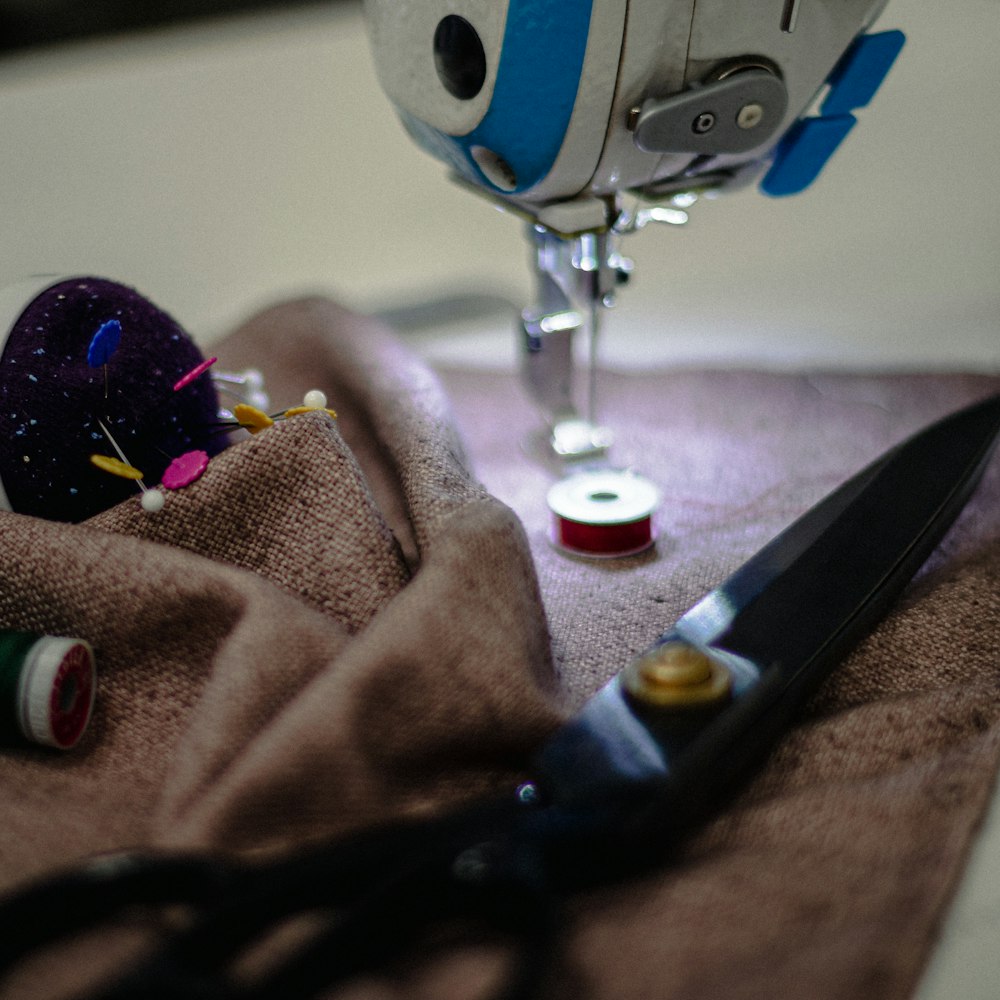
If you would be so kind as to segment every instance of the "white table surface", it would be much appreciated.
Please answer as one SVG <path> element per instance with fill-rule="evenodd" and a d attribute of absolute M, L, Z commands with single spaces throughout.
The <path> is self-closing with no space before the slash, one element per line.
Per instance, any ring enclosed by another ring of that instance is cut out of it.
<path fill-rule="evenodd" d="M 410 145 L 376 84 L 356 3 L 237 18 L 0 58 L 0 225 L 0 285 L 34 273 L 97 274 L 132 284 L 173 315 L 205 346 L 259 307 L 302 292 L 328 293 L 364 311 L 379 311 L 470 294 L 524 303 L 531 292 L 520 224 L 448 183 L 442 168 Z M 998 0 L 965 0 L 961 5 L 892 0 L 880 25 L 903 28 L 910 39 L 899 63 L 819 182 L 802 197 L 774 201 L 750 191 L 697 206 L 684 230 L 649 229 L 627 244 L 638 274 L 607 323 L 602 355 L 610 366 L 729 364 L 869 370 L 1000 370 L 1000 202 L 995 189 L 1000 157 L 1000 75 L 995 71 L 1000 12 Z M 995 801 L 919 996 L 920 1000 L 995 1000 L 1000 991 L 1000 809 Z M 508 368 L 516 362 L 510 316 L 505 307 L 484 309 L 475 319 L 419 331 L 414 340 L 429 358 Z"/>

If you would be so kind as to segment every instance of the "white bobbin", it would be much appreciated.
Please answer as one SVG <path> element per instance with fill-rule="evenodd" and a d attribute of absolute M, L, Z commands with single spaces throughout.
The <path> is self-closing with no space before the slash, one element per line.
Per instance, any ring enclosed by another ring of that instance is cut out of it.
<path fill-rule="evenodd" d="M 556 483 L 549 491 L 547 499 L 553 516 L 551 538 L 557 547 L 572 554 L 608 558 L 628 556 L 647 550 L 655 541 L 654 515 L 659 505 L 659 491 L 650 481 L 632 472 L 612 469 L 598 469 L 578 472 Z"/>

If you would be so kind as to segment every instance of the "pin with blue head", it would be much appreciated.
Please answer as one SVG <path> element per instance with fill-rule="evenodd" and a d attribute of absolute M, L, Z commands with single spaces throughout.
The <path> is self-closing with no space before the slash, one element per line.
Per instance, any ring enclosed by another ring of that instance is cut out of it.
<path fill-rule="evenodd" d="M 215 432 L 219 403 L 212 379 L 192 379 L 180 393 L 173 386 L 206 362 L 196 344 L 173 319 L 132 288 L 102 278 L 82 277 L 59 280 L 45 278 L 0 291 L 0 508 L 60 521 L 79 522 L 136 494 L 136 481 L 111 474 L 90 458 L 102 454 L 140 470 L 146 479 L 157 484 L 174 457 L 197 449 L 214 456 L 227 442 Z"/>

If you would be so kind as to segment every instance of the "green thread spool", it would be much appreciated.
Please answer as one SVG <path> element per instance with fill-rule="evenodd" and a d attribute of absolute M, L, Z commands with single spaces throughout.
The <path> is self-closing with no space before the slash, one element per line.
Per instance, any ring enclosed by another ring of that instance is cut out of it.
<path fill-rule="evenodd" d="M 91 716 L 96 692 L 96 670 L 93 650 L 85 640 L 3 630 L 0 634 L 0 741 L 7 744 L 29 742 L 67 750 L 76 744 L 86 729 Z"/>

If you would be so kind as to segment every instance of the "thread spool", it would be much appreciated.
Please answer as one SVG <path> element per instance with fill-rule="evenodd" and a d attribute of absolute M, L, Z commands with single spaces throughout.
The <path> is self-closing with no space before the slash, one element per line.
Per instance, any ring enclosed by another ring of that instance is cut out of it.
<path fill-rule="evenodd" d="M 623 470 L 592 470 L 576 473 L 556 483 L 549 491 L 547 499 L 553 516 L 551 534 L 552 541 L 559 548 L 571 554 L 602 558 L 612 558 L 633 555 L 647 550 L 655 542 L 654 515 L 659 504 L 659 493 L 655 486 L 641 476 Z"/>
<path fill-rule="evenodd" d="M 0 632 L 0 739 L 7 743 L 30 742 L 61 749 L 71 749 L 79 740 L 90 722 L 96 693 L 96 669 L 93 649 L 85 640 L 20 632 Z"/>

